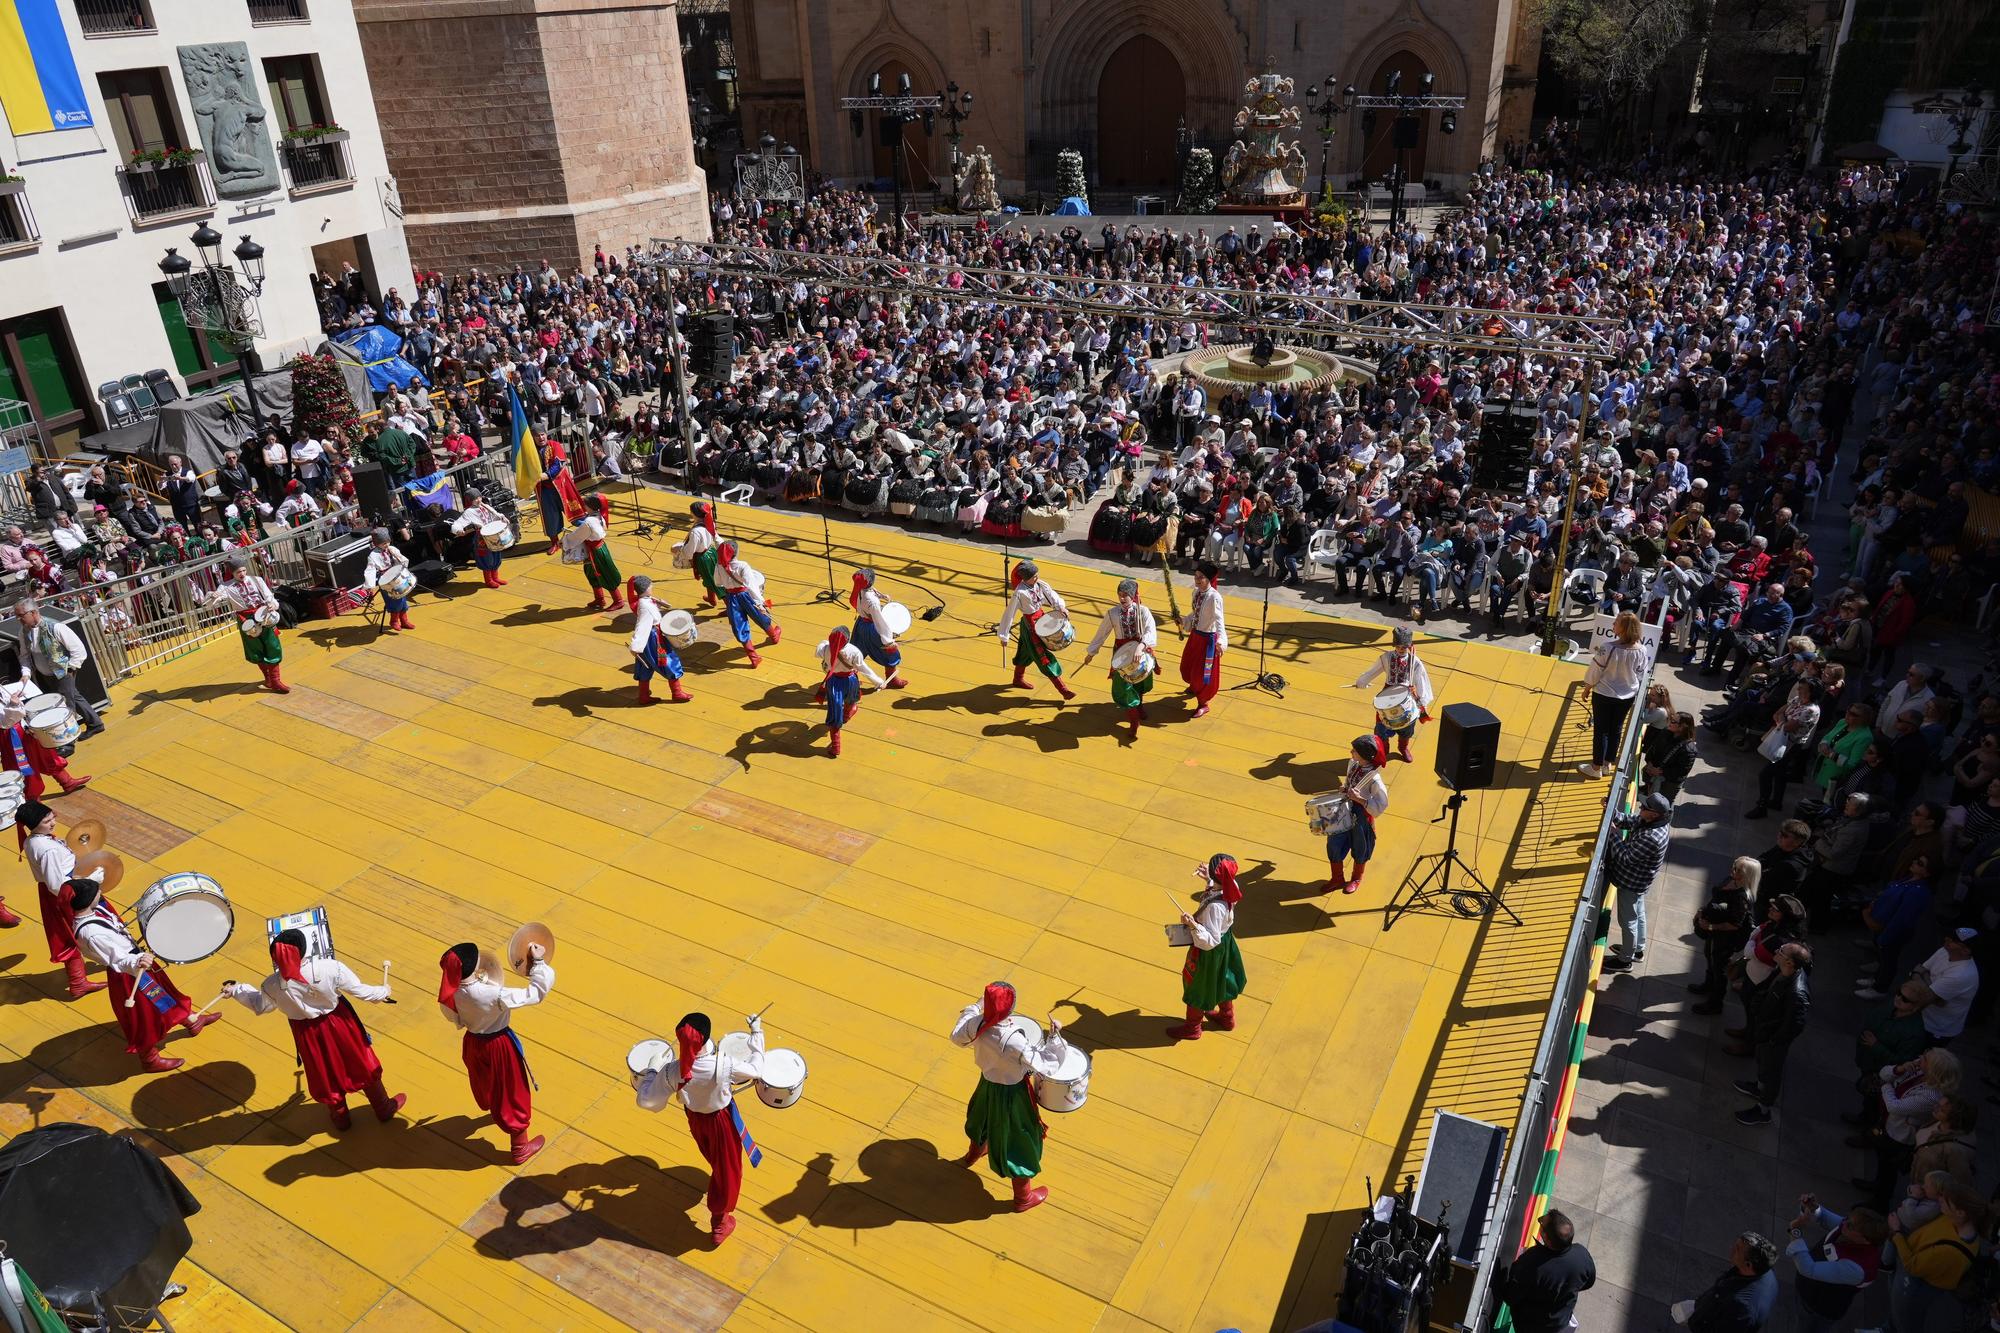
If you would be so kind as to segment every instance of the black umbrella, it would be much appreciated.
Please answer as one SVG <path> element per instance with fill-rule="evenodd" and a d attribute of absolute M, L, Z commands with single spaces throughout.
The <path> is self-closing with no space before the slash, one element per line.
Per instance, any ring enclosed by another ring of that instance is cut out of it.
<path fill-rule="evenodd" d="M 38 1281 L 51 1305 L 68 1316 L 102 1321 L 115 1331 L 150 1328 L 152 1313 L 193 1241 L 184 1219 L 198 1211 L 200 1204 L 154 1154 L 133 1141 L 81 1124 L 55 1123 L 19 1135 L 0 1148 L 0 1244 Z"/>

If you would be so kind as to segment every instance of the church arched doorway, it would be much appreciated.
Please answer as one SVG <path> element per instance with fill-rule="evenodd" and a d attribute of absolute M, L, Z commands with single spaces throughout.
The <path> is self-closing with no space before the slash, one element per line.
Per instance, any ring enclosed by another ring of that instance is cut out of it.
<path fill-rule="evenodd" d="M 1385 181 L 1393 170 L 1396 150 L 1396 113 L 1387 109 L 1363 114 L 1363 177 L 1370 181 Z M 1430 71 L 1422 59 L 1410 52 L 1399 51 L 1382 62 L 1363 91 L 1370 94 L 1385 94 L 1392 73 L 1401 72 L 1400 92 L 1408 96 L 1419 93 L 1421 77 Z M 1424 178 L 1428 140 L 1436 124 L 1437 112 L 1423 112 L 1416 115 L 1415 137 L 1408 156 L 1408 181 L 1417 182 Z"/>
<path fill-rule="evenodd" d="M 1129 38 L 1110 55 L 1099 78 L 1097 105 L 1097 185 L 1119 190 L 1173 190 L 1177 185 L 1177 128 L 1186 109 L 1186 86 L 1182 68 L 1167 47 L 1156 39 L 1142 34 Z"/>

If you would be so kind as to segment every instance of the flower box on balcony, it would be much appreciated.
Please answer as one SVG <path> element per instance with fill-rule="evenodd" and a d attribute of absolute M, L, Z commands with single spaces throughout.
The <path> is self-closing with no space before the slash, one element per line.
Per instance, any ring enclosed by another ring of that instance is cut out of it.
<path fill-rule="evenodd" d="M 164 169 L 184 168 L 202 160 L 204 156 L 201 150 L 176 149 L 172 150 L 154 150 L 150 152 L 134 154 L 124 165 L 125 170 L 138 173 L 146 173 Z"/>
<path fill-rule="evenodd" d="M 336 127 L 328 127 L 319 129 L 290 130 L 285 133 L 283 142 L 290 146 L 301 146 L 315 144 L 327 144 L 345 142 L 351 138 L 350 132 Z"/>

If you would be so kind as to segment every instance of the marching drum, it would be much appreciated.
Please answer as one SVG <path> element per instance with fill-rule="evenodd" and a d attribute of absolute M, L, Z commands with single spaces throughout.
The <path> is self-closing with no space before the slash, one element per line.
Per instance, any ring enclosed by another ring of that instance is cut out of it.
<path fill-rule="evenodd" d="M 0 771 L 0 830 L 15 824 L 15 813 L 23 800 L 23 777 L 17 770 Z"/>
<path fill-rule="evenodd" d="M 661 618 L 661 633 L 675 649 L 688 649 L 698 640 L 698 629 L 694 616 L 688 611 L 676 609 L 666 612 Z"/>
<path fill-rule="evenodd" d="M 1057 1113 L 1074 1112 L 1086 1103 L 1093 1060 L 1089 1053 L 1066 1043 L 1058 1036 L 1052 1040 L 1062 1045 L 1062 1054 L 1057 1074 L 1051 1075 L 1038 1075 L 1035 1082 L 1035 1099 L 1044 1110 Z"/>
<path fill-rule="evenodd" d="M 647 1076 L 675 1064 L 674 1047 L 666 1041 L 653 1038 L 643 1040 L 634 1045 L 628 1053 L 628 1070 L 631 1084 L 635 1091 L 639 1089 Z"/>
<path fill-rule="evenodd" d="M 909 631 L 913 622 L 913 617 L 907 608 L 901 604 L 889 601 L 882 606 L 883 618 L 887 622 L 892 637 L 899 639 Z"/>
<path fill-rule="evenodd" d="M 807 1075 L 807 1064 L 803 1057 L 794 1051 L 786 1049 L 768 1050 L 763 1057 L 764 1076 L 758 1081 L 757 1095 L 764 1104 L 774 1109 L 786 1109 L 800 1100 Z"/>
<path fill-rule="evenodd" d="M 222 887 L 209 877 L 196 872 L 175 872 L 155 882 L 139 898 L 134 911 L 148 950 L 165 961 L 178 964 L 194 963 L 213 955 L 223 947 L 233 931 L 233 912 Z"/>
<path fill-rule="evenodd" d="M 262 634 L 265 629 L 275 627 L 281 622 L 277 606 L 264 605 L 256 608 L 239 619 L 239 630 L 247 637 L 256 637 Z"/>
<path fill-rule="evenodd" d="M 417 587 L 417 579 L 406 565 L 396 565 L 385 570 L 378 578 L 377 587 L 386 597 L 405 598 Z"/>
<path fill-rule="evenodd" d="M 1157 669 L 1153 655 L 1142 642 L 1134 641 L 1121 646 L 1114 651 L 1111 662 L 1112 669 L 1129 684 L 1138 685 L 1151 677 Z"/>
<path fill-rule="evenodd" d="M 686 543 L 677 543 L 671 548 L 672 554 L 672 566 L 677 569 L 689 569 L 692 564 L 692 554 L 687 550 Z"/>
<path fill-rule="evenodd" d="M 1305 804 L 1309 831 L 1317 835 L 1325 835 L 1346 830 L 1352 824 L 1353 808 L 1343 789 L 1311 797 Z"/>
<path fill-rule="evenodd" d="M 43 745 L 52 750 L 72 745 L 80 738 L 83 728 L 59 695 L 40 695 L 28 701 L 31 706 L 26 718 L 27 727 Z M 44 704 L 45 699 L 53 703 Z"/>
<path fill-rule="evenodd" d="M 729 1058 L 735 1066 L 732 1070 L 732 1086 L 740 1087 L 754 1080 L 746 1067 L 752 1056 L 752 1036 L 745 1030 L 726 1034 L 716 1042 L 718 1054 Z"/>
<path fill-rule="evenodd" d="M 1058 613 L 1051 611 L 1045 611 L 1033 620 L 1033 632 L 1046 651 L 1052 654 L 1066 650 L 1075 640 L 1075 631 L 1070 621 Z"/>
<path fill-rule="evenodd" d="M 505 520 L 497 520 L 481 527 L 479 534 L 481 540 L 489 551 L 496 552 L 504 551 L 512 547 L 517 541 L 517 537 L 510 525 Z"/>
<path fill-rule="evenodd" d="M 1392 731 L 1406 730 L 1417 723 L 1419 710 L 1411 691 L 1402 687 L 1396 687 L 1375 695 L 1374 704 L 1378 720 L 1385 729 Z"/>
<path fill-rule="evenodd" d="M 335 957 L 326 909 L 322 906 L 267 920 L 267 942 L 275 940 L 278 935 L 288 930 L 297 930 L 305 937 L 305 947 L 302 952 L 303 957 Z"/>

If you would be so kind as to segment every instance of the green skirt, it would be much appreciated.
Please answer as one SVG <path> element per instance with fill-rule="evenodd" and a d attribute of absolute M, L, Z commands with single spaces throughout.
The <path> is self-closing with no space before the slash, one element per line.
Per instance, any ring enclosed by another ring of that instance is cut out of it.
<path fill-rule="evenodd" d="M 1136 685 L 1129 682 L 1114 670 L 1110 673 L 1111 685 L 1111 694 L 1114 704 L 1121 708 L 1129 709 L 1142 706 L 1145 696 L 1153 685 L 1154 676 L 1150 675 Z"/>
<path fill-rule="evenodd" d="M 616 595 L 621 591 L 623 579 L 606 543 L 590 552 L 585 563 L 585 570 L 588 586 L 609 591 Z"/>
<path fill-rule="evenodd" d="M 1003 1085 L 981 1078 L 968 1103 L 964 1133 L 970 1143 L 986 1145 L 990 1167 L 1002 1179 L 1033 1177 L 1039 1173 L 1046 1130 L 1028 1078 L 1015 1085 Z"/>
<path fill-rule="evenodd" d="M 282 663 L 283 657 L 279 636 L 275 628 L 267 626 L 257 635 L 240 635 L 246 660 L 252 665 L 265 666 L 274 666 Z"/>
<path fill-rule="evenodd" d="M 1024 616 L 1018 621 L 1016 649 L 1013 659 L 1013 665 L 1020 667 L 1034 666 L 1052 680 L 1061 678 L 1062 666 L 1053 653 L 1049 652 L 1032 630 L 1030 619 Z"/>
<path fill-rule="evenodd" d="M 693 571 L 710 595 L 719 598 L 720 594 L 715 582 L 718 559 L 718 549 L 712 546 L 692 557 L 691 564 Z"/>
<path fill-rule="evenodd" d="M 1242 956 L 1232 931 L 1225 933 L 1217 947 L 1206 951 L 1190 946 L 1190 955 L 1183 969 L 1183 1000 L 1186 1005 L 1208 1012 L 1239 997 L 1246 989 L 1247 979 Z"/>

